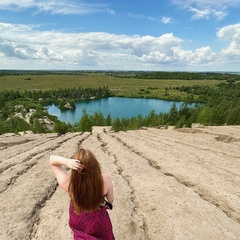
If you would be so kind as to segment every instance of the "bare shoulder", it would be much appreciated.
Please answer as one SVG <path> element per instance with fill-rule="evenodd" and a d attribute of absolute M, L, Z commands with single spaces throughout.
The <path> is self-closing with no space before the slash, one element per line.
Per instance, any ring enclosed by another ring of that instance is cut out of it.
<path fill-rule="evenodd" d="M 111 181 L 111 179 L 108 174 L 104 173 L 102 173 L 102 175 L 104 182 L 106 181 L 107 182 Z"/>
<path fill-rule="evenodd" d="M 114 198 L 113 195 L 113 186 L 112 181 L 108 174 L 104 173 L 102 173 L 103 180 L 104 186 L 104 194 L 106 197 L 108 202 L 113 203 Z"/>
<path fill-rule="evenodd" d="M 105 173 L 102 173 L 102 174 L 104 185 L 105 188 L 109 188 L 112 187 L 112 181 L 109 175 Z"/>

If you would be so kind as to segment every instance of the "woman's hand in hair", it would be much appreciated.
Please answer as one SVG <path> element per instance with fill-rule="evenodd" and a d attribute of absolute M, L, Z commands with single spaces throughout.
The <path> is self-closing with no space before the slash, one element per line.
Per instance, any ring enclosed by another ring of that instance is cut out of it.
<path fill-rule="evenodd" d="M 73 159 L 69 159 L 68 164 L 67 162 L 67 167 L 74 170 L 80 170 L 78 169 L 82 170 L 83 168 L 83 166 L 79 160 Z"/>

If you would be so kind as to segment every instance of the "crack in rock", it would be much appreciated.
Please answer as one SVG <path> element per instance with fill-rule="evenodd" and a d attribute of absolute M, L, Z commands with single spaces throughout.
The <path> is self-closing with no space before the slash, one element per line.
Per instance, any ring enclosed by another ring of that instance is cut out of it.
<path fill-rule="evenodd" d="M 136 199 L 133 187 L 132 187 L 128 177 L 123 174 L 123 170 L 118 164 L 118 159 L 116 155 L 111 153 L 107 148 L 108 143 L 104 142 L 101 137 L 99 133 L 97 136 L 97 139 L 103 144 L 101 144 L 103 151 L 107 153 L 109 156 L 113 156 L 114 160 L 114 164 L 117 166 L 117 170 L 119 174 L 127 183 L 127 184 L 129 187 L 131 195 L 130 199 L 134 206 L 132 210 L 131 215 L 133 218 L 134 214 L 135 214 L 141 218 L 141 222 L 139 226 L 143 231 L 144 233 L 144 239 L 147 240 L 149 239 L 148 234 L 148 229 L 145 218 L 138 210 L 137 204 L 135 199 Z M 130 227 L 133 229 L 137 226 L 134 225 L 137 223 L 133 222 L 130 224 L 134 224 Z"/>
<path fill-rule="evenodd" d="M 240 219 L 238 217 L 234 217 L 232 213 L 228 212 L 228 211 L 221 207 L 221 205 L 217 203 L 209 197 L 201 193 L 201 191 L 199 191 L 194 188 L 197 185 L 191 182 L 183 181 L 173 174 L 174 173 L 164 172 L 161 168 L 161 166 L 157 165 L 158 164 L 154 161 L 148 158 L 147 158 L 140 153 L 131 146 L 121 140 L 120 138 L 111 136 L 120 142 L 122 143 L 122 145 L 129 149 L 131 151 L 148 161 L 149 165 L 157 170 L 160 170 L 165 176 L 169 177 L 173 177 L 178 182 L 181 184 L 182 184 L 188 188 L 192 189 L 202 200 L 206 201 L 215 206 L 231 219 L 237 222 L 238 223 L 240 223 Z"/>

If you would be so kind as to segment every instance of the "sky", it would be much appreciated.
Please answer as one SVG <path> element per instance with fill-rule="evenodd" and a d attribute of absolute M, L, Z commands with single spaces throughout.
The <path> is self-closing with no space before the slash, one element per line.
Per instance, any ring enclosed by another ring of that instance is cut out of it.
<path fill-rule="evenodd" d="M 240 0 L 89 0 L 0 0 L 0 69 L 27 70 L 106 70 L 177 71 L 227 71 L 240 72 Z"/>

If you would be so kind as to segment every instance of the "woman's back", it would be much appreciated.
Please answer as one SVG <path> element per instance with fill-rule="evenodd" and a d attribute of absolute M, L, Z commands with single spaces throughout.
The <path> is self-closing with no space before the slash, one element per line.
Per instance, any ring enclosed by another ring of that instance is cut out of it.
<path fill-rule="evenodd" d="M 80 148 L 74 153 L 74 159 L 69 159 L 57 156 L 50 156 L 50 162 L 51 166 L 60 186 L 69 193 L 71 200 L 69 208 L 69 225 L 72 230 L 74 236 L 74 240 L 87 239 L 100 239 L 109 240 L 114 238 L 111 221 L 107 212 L 108 206 L 104 204 L 105 198 L 111 205 L 113 201 L 113 189 L 112 182 L 109 176 L 101 173 L 100 165 L 94 155 L 88 150 Z M 70 177 L 64 168 L 61 168 L 63 164 L 71 169 Z"/>
<path fill-rule="evenodd" d="M 71 172 L 68 190 L 71 200 L 73 204 L 74 210 L 77 214 L 81 210 L 88 211 L 92 211 L 97 209 L 100 207 L 104 200 L 103 196 L 104 192 L 103 193 L 104 184 L 103 177 L 101 172 L 100 165 L 96 158 L 90 151 L 81 148 L 76 151 L 73 158 L 79 161 L 79 168 Z"/>

